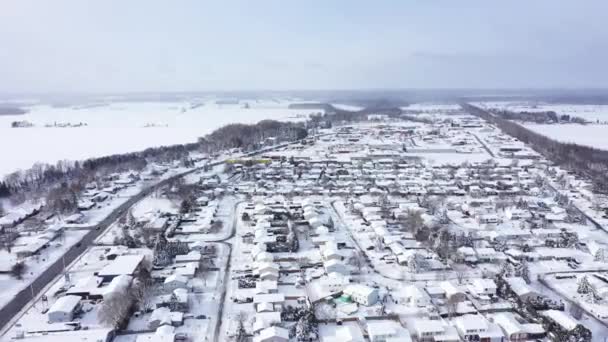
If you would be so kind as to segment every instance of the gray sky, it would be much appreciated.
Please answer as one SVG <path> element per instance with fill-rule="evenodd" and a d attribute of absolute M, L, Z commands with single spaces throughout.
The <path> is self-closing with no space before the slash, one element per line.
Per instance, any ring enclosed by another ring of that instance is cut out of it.
<path fill-rule="evenodd" d="M 495 1 L 387 0 L 383 1 L 331 0 L 286 1 L 282 0 L 203 1 L 131 0 L 0 0 L 0 92 L 86 92 L 295 89 L 445 88 L 608 87 L 608 26 L 605 21 L 608 10 L 608 1 L 527 0 Z"/>

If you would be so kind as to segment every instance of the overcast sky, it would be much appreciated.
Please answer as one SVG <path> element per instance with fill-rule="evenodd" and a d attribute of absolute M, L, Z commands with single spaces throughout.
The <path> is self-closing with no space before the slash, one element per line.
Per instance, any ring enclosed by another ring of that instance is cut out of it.
<path fill-rule="evenodd" d="M 275 0 L 210 1 L 192 0 L 0 0 L 0 92 L 87 92 L 294 89 L 448 88 L 591 87 L 608 87 L 608 26 L 605 21 L 608 10 L 608 0 L 567 1 L 486 1 L 439 1 Z"/>

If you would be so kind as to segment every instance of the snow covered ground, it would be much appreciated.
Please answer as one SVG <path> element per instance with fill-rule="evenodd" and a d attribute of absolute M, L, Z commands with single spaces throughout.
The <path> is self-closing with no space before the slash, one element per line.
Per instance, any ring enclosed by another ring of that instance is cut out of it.
<path fill-rule="evenodd" d="M 595 122 L 608 122 L 608 105 L 570 104 L 551 104 L 531 102 L 516 102 L 501 101 L 497 102 L 480 102 L 475 104 L 487 109 L 496 108 L 519 112 L 523 111 L 530 112 L 540 112 L 553 111 L 561 115 L 569 115 L 578 117 Z"/>
<path fill-rule="evenodd" d="M 569 142 L 593 147 L 601 149 L 608 149 L 608 125 L 600 125 L 558 124 L 549 125 L 539 124 L 526 124 L 525 126 L 539 133 L 562 142 Z"/>
<path fill-rule="evenodd" d="M 35 105 L 25 108 L 30 111 L 25 115 L 9 116 L 0 116 L 0 145 L 14 147 L 6 150 L 0 165 L 0 176 L 22 169 L 27 169 L 37 162 L 54 163 L 60 160 L 77 160 L 114 154 L 137 151 L 152 147 L 192 142 L 224 125 L 232 123 L 254 123 L 264 119 L 300 121 L 313 111 L 288 109 L 290 102 L 278 100 L 243 100 L 236 104 L 218 104 L 214 101 L 208 101 L 199 106 L 200 102 L 115 102 L 97 106 L 79 107 L 54 107 L 47 105 Z M 33 123 L 35 127 L 23 128 L 10 128 L 13 121 L 27 121 Z M 87 125 L 80 127 L 44 127 L 55 123 L 76 125 L 82 123 Z"/>

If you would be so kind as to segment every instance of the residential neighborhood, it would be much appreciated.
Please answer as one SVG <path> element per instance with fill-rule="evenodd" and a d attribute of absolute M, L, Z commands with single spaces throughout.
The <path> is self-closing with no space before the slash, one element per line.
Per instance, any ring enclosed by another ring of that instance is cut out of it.
<path fill-rule="evenodd" d="M 323 128 L 297 143 L 274 145 L 254 155 L 235 155 L 212 167 L 206 158 L 192 168 L 166 164 L 162 172 L 114 175 L 103 183 L 85 186 L 76 213 L 66 217 L 49 214 L 44 203 L 28 203 L 0 218 L 2 229 L 14 231 L 3 263 L 7 297 L 48 264 L 61 259 L 62 248 L 79 248 L 79 240 L 94 232 L 90 244 L 72 261 L 60 265 L 53 281 L 37 294 L 31 289 L 30 302 L 5 329 L 2 340 L 84 340 L 90 335 L 107 342 L 240 341 L 494 341 L 593 341 L 608 334 L 608 262 L 605 249 L 608 244 L 608 201 L 592 192 L 591 185 L 551 163 L 530 148 L 477 117 L 464 112 L 457 105 L 436 109 L 430 104 L 423 120 L 417 121 L 372 114 L 364 121 Z M 159 184 L 123 211 L 101 231 L 94 226 L 145 184 Z M 27 265 L 18 282 L 14 278 L 16 262 Z"/>

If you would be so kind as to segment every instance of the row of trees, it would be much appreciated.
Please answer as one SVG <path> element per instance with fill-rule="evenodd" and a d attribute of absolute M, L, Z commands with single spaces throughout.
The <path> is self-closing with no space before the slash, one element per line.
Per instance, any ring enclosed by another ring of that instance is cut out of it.
<path fill-rule="evenodd" d="M 490 108 L 490 112 L 503 118 L 508 120 L 512 120 L 525 122 L 544 123 L 576 123 L 583 124 L 587 121 L 579 117 L 567 115 L 559 115 L 553 111 L 529 112 L 525 111 L 515 112 L 507 110 L 491 109 Z"/>
<path fill-rule="evenodd" d="M 557 164 L 565 167 L 578 175 L 588 178 L 592 181 L 597 192 L 608 193 L 608 151 L 570 143 L 564 143 L 556 141 L 522 126 L 512 121 L 503 118 L 471 105 L 467 104 L 462 104 L 463 108 L 471 114 L 479 117 L 495 125 L 504 132 L 531 146 L 536 151 Z"/>
<path fill-rule="evenodd" d="M 251 150 L 259 148 L 266 139 L 272 137 L 278 142 L 306 138 L 307 132 L 303 124 L 287 123 L 269 120 L 265 120 L 256 124 L 250 125 L 235 124 L 222 127 L 195 143 L 149 148 L 143 151 L 88 159 L 83 161 L 58 161 L 55 165 L 50 164 L 36 163 L 30 169 L 16 171 L 6 176 L 0 184 L 0 197 L 9 197 L 18 204 L 28 198 L 45 196 L 51 188 L 60 188 L 54 195 L 59 198 L 56 204 L 59 210 L 63 211 L 68 203 L 74 199 L 72 193 L 76 192 L 86 184 L 110 173 L 143 170 L 150 162 L 159 163 L 181 161 L 186 165 L 193 165 L 189 158 L 189 153 L 196 151 L 207 153 L 214 153 L 229 148 L 241 148 L 245 150 Z"/>

